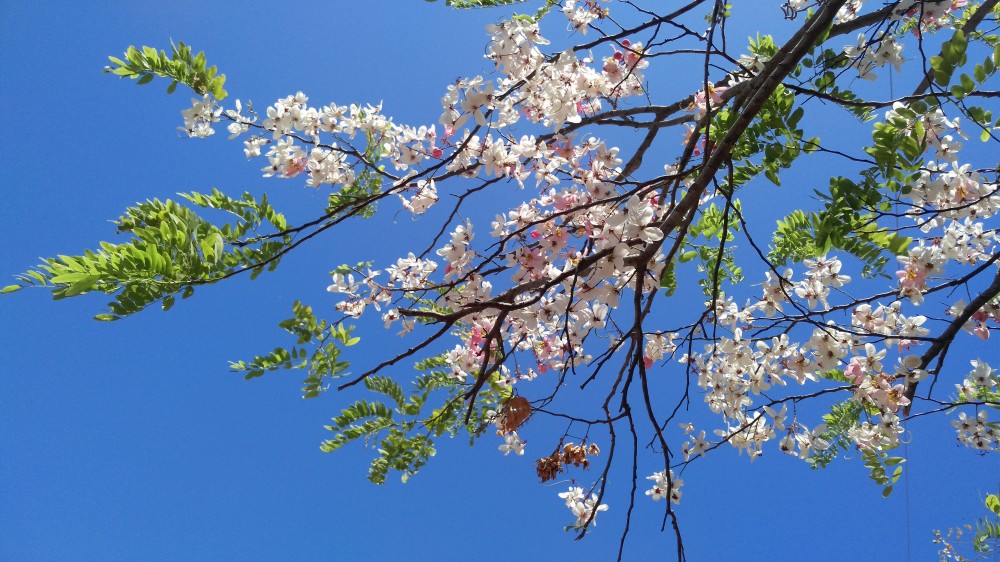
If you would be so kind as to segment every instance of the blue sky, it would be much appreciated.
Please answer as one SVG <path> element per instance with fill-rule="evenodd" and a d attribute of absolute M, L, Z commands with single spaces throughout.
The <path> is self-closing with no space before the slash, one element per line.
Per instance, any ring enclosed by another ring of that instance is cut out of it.
<path fill-rule="evenodd" d="M 334 455 L 319 452 L 325 422 L 354 397 L 331 394 L 303 402 L 296 375 L 274 375 L 248 382 L 227 371 L 227 363 L 286 344 L 276 326 L 296 298 L 332 310 L 327 274 L 335 265 L 404 253 L 409 217 L 359 225 L 316 241 L 252 283 L 243 278 L 204 289 L 166 314 L 154 310 L 115 324 L 92 321 L 106 301 L 98 295 L 55 303 L 41 290 L 0 297 L 0 558 L 7 560 L 331 559 L 494 560 L 516 558 L 605 560 L 614 554 L 624 521 L 625 469 L 612 479 L 611 508 L 583 542 L 560 530 L 571 518 L 556 495 L 566 487 L 538 485 L 531 462 L 549 451 L 540 435 L 524 457 L 501 457 L 491 436 L 470 449 L 462 438 L 442 445 L 436 458 L 405 486 L 393 475 L 382 488 L 367 483 L 365 475 L 372 453 L 357 447 Z M 257 162 L 246 163 L 240 145 L 220 134 L 206 141 L 183 139 L 176 132 L 188 93 L 166 96 L 161 82 L 139 88 L 100 73 L 108 55 L 119 55 L 129 44 L 167 46 L 171 38 L 191 44 L 227 74 L 230 96 L 255 100 L 259 108 L 301 89 L 320 103 L 378 102 L 400 122 L 434 123 L 445 86 L 457 77 L 487 72 L 485 27 L 506 11 L 455 12 L 440 4 L 410 0 L 387 3 L 329 2 L 286 4 L 176 2 L 0 4 L 0 106 L 6 111 L 0 165 L 5 171 L 0 274 L 11 276 L 35 264 L 39 256 L 77 253 L 113 236 L 110 221 L 133 202 L 187 191 L 266 192 L 292 222 L 318 214 L 326 196 L 297 183 L 262 180 Z M 758 559 L 787 560 L 906 559 L 908 518 L 913 560 L 932 558 L 931 532 L 978 518 L 985 493 L 996 490 L 1000 461 L 958 447 L 944 418 L 912 423 L 906 477 L 886 501 L 857 458 L 818 472 L 774 450 L 752 464 L 727 449 L 689 468 L 679 516 L 691 560 Z M 658 532 L 663 506 L 639 497 L 625 559 L 646 561 L 673 555 L 672 535 Z M 374 331 L 362 334 L 365 355 L 402 344 Z M 995 352 L 982 347 L 957 353 L 1000 362 Z M 761 230 L 766 238 L 774 209 L 760 209 Z M 809 178 L 809 170 L 792 172 L 790 180 Z"/>

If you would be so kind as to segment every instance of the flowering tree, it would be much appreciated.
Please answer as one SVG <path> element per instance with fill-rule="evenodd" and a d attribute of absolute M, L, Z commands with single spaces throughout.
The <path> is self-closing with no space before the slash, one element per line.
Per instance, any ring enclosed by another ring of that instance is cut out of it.
<path fill-rule="evenodd" d="M 354 395 L 331 424 L 327 452 L 354 441 L 378 444 L 368 478 L 379 484 L 395 470 L 406 480 L 431 459 L 441 437 L 462 434 L 493 440 L 504 455 L 535 450 L 538 479 L 572 478 L 560 497 L 571 512 L 568 525 L 582 537 L 615 499 L 605 493 L 611 476 L 632 478 L 632 494 L 618 499 L 626 521 L 643 495 L 662 503 L 682 559 L 684 552 L 679 513 L 685 467 L 728 445 L 754 459 L 770 447 L 822 468 L 842 453 L 856 450 L 887 495 L 901 472 L 903 458 L 893 455 L 909 418 L 946 413 L 962 444 L 986 451 L 1000 447 L 1000 430 L 987 413 L 1000 403 L 997 374 L 982 358 L 967 368 L 945 360 L 956 341 L 987 341 L 1000 319 L 1000 277 L 993 216 L 1000 207 L 995 156 L 969 144 L 997 142 L 989 85 L 1000 64 L 996 2 L 906 0 L 866 7 L 861 0 L 774 2 L 772 29 L 743 45 L 726 32 L 742 15 L 723 1 L 694 0 L 680 7 L 644 9 L 632 3 L 563 0 L 491 25 L 486 55 L 495 71 L 448 84 L 437 124 L 399 125 L 376 104 L 314 105 L 300 92 L 258 110 L 250 102 L 229 102 L 222 75 L 184 43 L 165 50 L 131 48 L 106 70 L 142 84 L 161 76 L 198 94 L 183 114 L 183 134 L 207 138 L 224 126 L 268 178 L 289 179 L 325 191 L 326 203 L 314 219 L 292 226 L 263 194 L 184 193 L 181 201 L 148 201 L 127 209 L 115 225 L 129 239 L 80 254 L 48 259 L 3 291 L 41 285 L 61 299 L 101 291 L 114 299 L 98 320 L 114 321 L 156 304 L 166 310 L 198 289 L 245 272 L 255 278 L 307 241 L 356 222 L 402 211 L 419 218 L 405 235 L 406 255 L 388 263 L 332 264 L 330 320 L 300 302 L 281 325 L 297 342 L 231 366 L 251 379 L 282 368 L 304 370 L 303 395 L 311 399 L 332 388 Z M 822 173 L 814 200 L 799 199 L 770 236 L 754 217 L 753 194 L 805 164 Z M 403 337 L 404 347 L 349 375 L 351 350 L 372 315 Z M 680 97 L 656 91 L 653 75 L 684 69 L 691 88 Z M 824 141 L 825 123 L 847 123 L 862 136 Z M 882 96 L 891 72 L 905 94 Z M 453 2 L 458 7 L 511 2 Z M 403 365 L 417 369 L 410 378 L 398 375 Z M 704 413 L 687 409 L 704 401 Z"/>

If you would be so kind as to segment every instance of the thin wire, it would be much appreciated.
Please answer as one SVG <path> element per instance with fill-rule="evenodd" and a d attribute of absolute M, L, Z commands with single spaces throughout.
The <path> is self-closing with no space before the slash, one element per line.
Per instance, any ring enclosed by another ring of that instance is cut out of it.
<path fill-rule="evenodd" d="M 909 481 L 908 477 L 909 467 L 905 467 L 903 472 L 904 486 L 905 512 L 906 561 L 911 562 L 911 541 L 910 508 Z M 893 69 L 891 66 L 888 70 L 889 84 L 889 99 L 894 99 Z M 895 225 L 898 232 L 899 227 L 898 198 L 893 204 L 895 213 Z M 908 442 L 904 440 L 904 464 L 909 463 L 908 452 Z"/>
<path fill-rule="evenodd" d="M 911 546 L 910 523 L 910 499 L 908 481 L 909 468 L 908 467 L 903 470 L 904 487 L 905 509 L 906 548 L 907 557 L 907 562 L 911 562 Z M 908 455 L 908 444 L 904 440 L 904 454 L 905 464 L 909 462 Z"/>

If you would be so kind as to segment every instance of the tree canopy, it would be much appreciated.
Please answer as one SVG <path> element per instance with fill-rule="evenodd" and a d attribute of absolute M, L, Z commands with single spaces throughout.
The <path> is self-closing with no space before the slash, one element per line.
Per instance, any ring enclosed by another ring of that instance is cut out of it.
<path fill-rule="evenodd" d="M 325 239 L 375 232 L 384 249 L 358 263 L 331 256 L 329 280 L 302 279 L 303 286 L 328 284 L 329 297 L 297 300 L 279 327 L 285 334 L 277 346 L 229 364 L 248 380 L 291 369 L 301 373 L 301 395 L 336 406 L 322 451 L 370 455 L 369 481 L 416 476 L 452 436 L 497 447 L 497 457 L 530 455 L 538 481 L 560 483 L 558 492 L 539 488 L 570 511 L 560 526 L 583 538 L 608 517 L 625 520 L 617 555 L 628 559 L 628 531 L 637 526 L 663 527 L 678 559 L 685 559 L 684 501 L 705 485 L 687 471 L 733 448 L 750 462 L 764 454 L 789 454 L 816 471 L 836 462 L 861 463 L 882 496 L 893 494 L 907 465 L 904 444 L 920 437 L 913 424 L 924 417 L 954 428 L 957 444 L 987 453 L 1000 449 L 998 358 L 989 338 L 1000 322 L 1000 257 L 994 216 L 1000 208 L 996 154 L 1000 2 L 931 1 L 791 0 L 753 7 L 703 0 L 668 7 L 592 0 L 454 2 L 450 7 L 492 9 L 481 74 L 463 68 L 443 92 L 433 121 L 404 123 L 376 100 L 327 100 L 337 92 L 294 93 L 276 100 L 249 99 L 253 92 L 236 91 L 205 54 L 180 41 L 161 46 L 133 46 L 109 60 L 105 72 L 194 98 L 181 112 L 180 135 L 240 150 L 268 181 L 239 193 L 213 188 L 151 198 L 129 207 L 114 221 L 115 236 L 80 253 L 44 259 L 1 291 L 44 287 L 57 299 L 103 294 L 111 300 L 95 319 L 113 323 L 151 308 L 169 309 L 197 301 L 206 286 L 274 272 L 285 258 Z M 310 214 L 285 212 L 263 187 L 309 194 Z M 641 502 L 660 502 L 658 519 L 634 517 Z M 997 539 L 994 526 L 984 525 L 984 549 Z"/>

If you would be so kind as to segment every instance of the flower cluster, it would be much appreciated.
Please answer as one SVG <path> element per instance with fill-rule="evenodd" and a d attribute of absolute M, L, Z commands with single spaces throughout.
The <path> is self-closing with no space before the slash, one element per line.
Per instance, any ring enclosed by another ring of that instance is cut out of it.
<path fill-rule="evenodd" d="M 710 110 L 720 107 L 723 103 L 723 95 L 728 89 L 728 87 L 722 86 L 717 87 L 709 85 L 708 90 L 700 90 L 694 94 L 692 104 L 689 108 L 689 111 L 693 111 L 695 119 L 700 119 Z"/>
<path fill-rule="evenodd" d="M 974 312 L 962 326 L 963 330 L 974 335 L 983 340 L 988 340 L 990 333 L 990 324 L 1000 324 L 1000 301 L 993 300 Z M 966 308 L 965 300 L 961 299 L 946 310 L 947 314 L 953 318 L 957 318 L 963 314 Z"/>
<path fill-rule="evenodd" d="M 876 76 L 873 71 L 890 63 L 898 73 L 902 71 L 901 66 L 904 60 L 902 56 L 903 45 L 897 42 L 892 35 L 883 34 L 879 40 L 873 43 L 869 42 L 864 33 L 858 35 L 856 45 L 849 45 L 844 47 L 844 54 L 853 61 L 852 65 L 858 70 L 860 77 L 866 80 L 875 80 Z"/>
<path fill-rule="evenodd" d="M 184 132 L 190 137 L 205 138 L 215 133 L 211 124 L 220 121 L 221 109 L 217 107 L 210 95 L 206 94 L 200 99 L 196 98 L 192 98 L 192 107 L 181 111 L 185 126 L 178 129 Z"/>
<path fill-rule="evenodd" d="M 647 480 L 653 480 L 655 485 L 644 493 L 654 501 L 658 501 L 662 498 L 669 497 L 670 501 L 675 504 L 679 504 L 682 494 L 681 487 L 685 482 L 674 475 L 673 470 L 664 470 L 647 477 Z"/>
<path fill-rule="evenodd" d="M 839 24 L 842 23 L 846 23 L 856 19 L 862 8 L 864 0 L 848 0 L 839 10 L 835 17 L 834 22 Z"/>
<path fill-rule="evenodd" d="M 952 424 L 956 428 L 958 441 L 968 447 L 986 451 L 1000 451 L 1000 423 L 988 421 L 988 415 L 986 409 L 979 408 L 975 418 L 969 418 L 965 412 L 960 412 Z M 996 401 L 1000 396 L 1000 379 L 995 371 L 986 362 L 974 359 L 971 363 L 973 369 L 967 376 L 961 385 L 956 385 L 959 403 L 965 403 L 979 401 Z"/>
<path fill-rule="evenodd" d="M 563 3 L 563 13 L 569 21 L 571 28 L 583 34 L 586 34 L 590 23 L 598 19 L 605 18 L 608 14 L 608 10 L 601 8 L 599 2 L 594 0 L 585 0 L 579 3 L 575 0 L 565 0 Z"/>
<path fill-rule="evenodd" d="M 979 410 L 975 417 L 970 419 L 965 412 L 960 412 L 952 424 L 956 428 L 958 441 L 967 447 L 986 451 L 993 450 L 1000 450 L 1000 423 L 988 421 L 987 410 Z"/>
<path fill-rule="evenodd" d="M 951 26 L 953 19 L 953 12 L 967 6 L 967 0 L 939 0 L 930 2 L 918 0 L 901 0 L 893 10 L 894 17 L 898 19 L 903 17 L 914 20 L 919 19 L 922 31 L 934 31 Z"/>
<path fill-rule="evenodd" d="M 588 498 L 581 487 L 570 487 L 566 492 L 558 493 L 559 497 L 565 500 L 566 507 L 570 509 L 573 515 L 576 519 L 569 527 L 576 529 L 584 529 L 589 523 L 596 526 L 596 517 L 597 513 L 608 510 L 607 504 L 598 504 L 598 498 L 596 494 L 592 494 Z"/>

